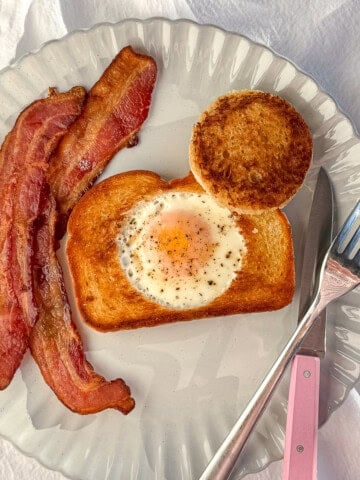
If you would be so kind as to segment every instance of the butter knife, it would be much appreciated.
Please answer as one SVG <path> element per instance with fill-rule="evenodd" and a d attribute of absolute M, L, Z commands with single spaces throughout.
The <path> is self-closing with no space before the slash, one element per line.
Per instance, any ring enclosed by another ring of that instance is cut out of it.
<path fill-rule="evenodd" d="M 312 326 L 315 318 L 311 316 L 311 311 L 315 308 L 313 302 L 308 311 L 295 330 L 260 384 L 247 405 L 206 467 L 199 480 L 223 480 L 228 479 L 245 444 L 253 428 L 282 376 L 285 369 L 299 349 L 302 342 Z"/>
<path fill-rule="evenodd" d="M 317 444 L 320 368 L 320 359 L 325 353 L 325 343 L 326 311 L 324 310 L 315 321 L 311 329 L 302 342 L 299 352 L 292 361 L 286 430 L 283 470 L 283 480 L 315 480 L 317 476 Z M 322 257 L 332 241 L 334 217 L 333 193 L 330 181 L 325 170 L 320 168 L 311 208 L 308 225 L 304 252 L 302 269 L 298 319 L 301 321 L 311 302 L 318 261 Z"/>

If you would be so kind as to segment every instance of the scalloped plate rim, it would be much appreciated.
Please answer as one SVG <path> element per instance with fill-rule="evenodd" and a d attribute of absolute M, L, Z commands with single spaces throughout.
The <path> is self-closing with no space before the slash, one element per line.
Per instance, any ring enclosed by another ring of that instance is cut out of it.
<path fill-rule="evenodd" d="M 15 68 L 24 60 L 29 56 L 37 54 L 45 48 L 54 43 L 61 41 L 65 41 L 70 37 L 78 34 L 85 33 L 108 26 L 113 27 L 132 22 L 143 23 L 151 23 L 155 21 L 162 22 L 166 22 L 170 24 L 191 24 L 197 27 L 204 28 L 212 28 L 222 32 L 222 33 L 244 38 L 252 44 L 268 50 L 276 57 L 284 60 L 293 66 L 300 73 L 315 83 L 321 93 L 328 97 L 335 105 L 337 110 L 349 123 L 355 136 L 360 138 L 360 135 L 351 119 L 339 105 L 336 99 L 325 90 L 313 76 L 297 65 L 297 63 L 290 59 L 285 55 L 279 53 L 271 47 L 260 42 L 252 39 L 248 36 L 242 33 L 226 29 L 215 24 L 209 23 L 205 23 L 201 24 L 193 20 L 184 18 L 174 19 L 170 19 L 166 17 L 158 16 L 155 16 L 144 19 L 133 17 L 127 18 L 117 22 L 113 22 L 109 21 L 96 23 L 90 26 L 73 30 L 60 37 L 47 40 L 38 47 L 23 54 L 18 58 L 16 58 L 0 70 L 0 77 L 9 70 Z"/>

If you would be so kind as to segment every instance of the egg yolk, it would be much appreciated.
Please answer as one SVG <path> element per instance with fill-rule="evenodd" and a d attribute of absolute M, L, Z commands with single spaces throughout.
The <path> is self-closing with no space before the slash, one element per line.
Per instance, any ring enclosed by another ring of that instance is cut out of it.
<path fill-rule="evenodd" d="M 170 212 L 163 212 L 150 224 L 147 237 L 147 248 L 157 256 L 157 268 L 166 276 L 172 276 L 176 275 L 183 276 L 190 276 L 194 275 L 204 266 L 211 256 L 214 250 L 211 232 L 209 225 L 200 216 L 184 210 L 174 210 Z"/>

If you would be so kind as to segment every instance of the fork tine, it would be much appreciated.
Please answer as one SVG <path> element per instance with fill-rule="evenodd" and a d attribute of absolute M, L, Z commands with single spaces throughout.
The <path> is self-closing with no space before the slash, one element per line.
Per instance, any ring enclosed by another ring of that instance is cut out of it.
<path fill-rule="evenodd" d="M 352 226 L 356 220 L 360 212 L 360 201 L 358 201 L 354 208 L 346 220 L 342 228 L 335 238 L 333 245 L 333 250 L 339 250 L 345 239 L 347 237 Z"/>
<path fill-rule="evenodd" d="M 360 228 L 359 226 L 353 235 L 350 241 L 343 252 L 344 255 L 349 258 L 351 254 L 355 248 L 360 238 Z"/>
<path fill-rule="evenodd" d="M 353 262 L 358 266 L 356 267 L 360 268 L 360 251 L 359 249 L 354 257 Z"/>

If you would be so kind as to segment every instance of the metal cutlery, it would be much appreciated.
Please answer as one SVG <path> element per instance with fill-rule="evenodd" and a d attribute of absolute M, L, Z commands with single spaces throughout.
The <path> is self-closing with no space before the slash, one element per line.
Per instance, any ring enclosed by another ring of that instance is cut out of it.
<path fill-rule="evenodd" d="M 325 355 L 326 311 L 324 308 L 303 341 L 299 350 L 292 361 L 289 391 L 283 469 L 283 480 L 293 480 L 316 479 L 317 471 L 317 444 L 320 374 L 320 358 Z M 299 319 L 300 322 L 311 301 L 317 264 L 331 244 L 333 231 L 334 215 L 334 207 L 333 194 L 330 180 L 324 168 L 321 167 L 314 192 L 307 230 L 303 259 L 303 264 L 300 284 Z"/>
<path fill-rule="evenodd" d="M 228 478 L 235 465 L 237 459 L 249 435 L 289 362 L 299 348 L 302 341 L 309 331 L 321 311 L 331 302 L 356 287 L 360 282 L 360 251 L 357 247 L 360 239 L 360 229 L 359 225 L 349 241 L 348 238 L 353 227 L 359 223 L 360 209 L 359 200 L 327 252 L 322 263 L 319 275 L 316 282 L 314 299 L 306 313 L 276 361 L 271 368 L 260 386 L 219 449 L 202 474 L 199 480 L 223 480 Z"/>

